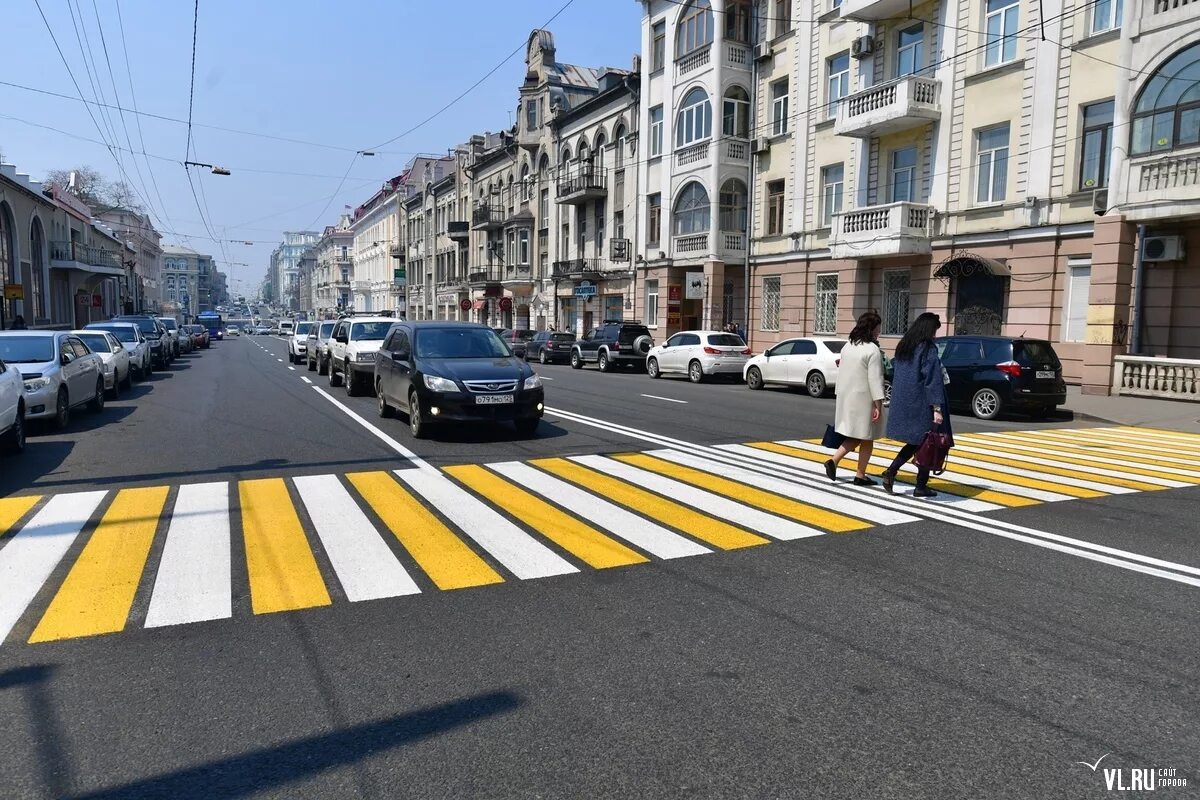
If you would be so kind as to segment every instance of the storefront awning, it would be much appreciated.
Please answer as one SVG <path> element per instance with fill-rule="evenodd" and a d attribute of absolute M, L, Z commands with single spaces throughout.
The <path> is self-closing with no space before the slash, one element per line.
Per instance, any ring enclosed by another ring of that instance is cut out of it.
<path fill-rule="evenodd" d="M 479 310 L 483 309 L 487 307 L 487 300 L 475 300 L 472 304 L 472 310 Z"/>
<path fill-rule="evenodd" d="M 985 276 L 989 275 L 999 277 L 1011 277 L 1012 271 L 1005 263 L 992 258 L 969 253 L 962 253 L 950 257 L 942 262 L 934 273 L 934 278 L 943 279 L 969 277 L 977 275 Z"/>

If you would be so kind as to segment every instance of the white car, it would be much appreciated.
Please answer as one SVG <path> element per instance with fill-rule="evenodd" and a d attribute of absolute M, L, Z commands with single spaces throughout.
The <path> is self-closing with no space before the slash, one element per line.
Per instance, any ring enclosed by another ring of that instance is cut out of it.
<path fill-rule="evenodd" d="M 71 331 L 94 353 L 100 356 L 104 366 L 105 389 L 110 392 L 110 397 L 117 398 L 122 388 L 132 388 L 132 367 L 128 353 L 122 344 L 109 332 L 95 329 L 85 330 Z"/>
<path fill-rule="evenodd" d="M 278 325 L 278 334 L 281 336 L 289 336 L 294 332 L 295 324 L 293 321 L 287 320 L 289 321 L 281 321 Z"/>
<path fill-rule="evenodd" d="M 9 366 L 0 359 L 0 452 L 16 454 L 23 451 L 25 446 L 25 416 L 24 383 L 22 376 L 15 366 Z"/>
<path fill-rule="evenodd" d="M 307 359 L 307 336 L 316 323 L 308 321 L 303 321 L 296 324 L 294 331 L 288 334 L 288 351 L 289 361 L 296 364 L 305 363 Z"/>
<path fill-rule="evenodd" d="M 354 396 L 373 389 L 376 354 L 392 325 L 396 323 L 395 318 L 379 316 L 346 317 L 338 321 L 331 338 L 328 375 L 330 386 L 345 385 L 347 394 Z"/>
<path fill-rule="evenodd" d="M 84 328 L 84 332 L 101 331 L 109 333 L 119 341 L 129 355 L 130 363 L 134 372 L 139 380 L 145 380 L 153 371 L 154 361 L 149 342 L 141 332 L 137 324 L 130 322 L 102 322 L 89 324 Z"/>
<path fill-rule="evenodd" d="M 71 409 L 86 403 L 93 412 L 102 412 L 105 405 L 105 385 L 102 358 L 91 351 L 78 337 L 64 331 L 23 331 L 0 332 L 0 358 L 10 367 L 19 369 L 23 378 L 27 419 L 47 419 L 59 430 L 68 427 Z"/>
<path fill-rule="evenodd" d="M 753 357 L 745 364 L 744 379 L 749 389 L 758 390 L 767 385 L 785 385 L 804 386 L 811 397 L 821 397 L 828 391 L 835 389 L 840 365 L 840 352 L 846 343 L 845 339 L 812 337 L 785 340 L 773 346 L 763 353 Z"/>
<path fill-rule="evenodd" d="M 647 374 L 652 378 L 658 378 L 665 374 L 684 374 L 694 383 L 700 383 L 708 376 L 723 374 L 741 375 L 747 359 L 751 353 L 742 338 L 736 334 L 712 330 L 696 330 L 677 333 L 661 344 L 651 348 L 647 355 L 646 366 Z"/>

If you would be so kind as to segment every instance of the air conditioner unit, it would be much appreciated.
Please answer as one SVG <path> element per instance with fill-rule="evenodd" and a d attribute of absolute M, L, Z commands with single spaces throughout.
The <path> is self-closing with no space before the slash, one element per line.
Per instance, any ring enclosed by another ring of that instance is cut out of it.
<path fill-rule="evenodd" d="M 770 140 L 766 137 L 759 137 L 753 140 L 753 154 L 759 154 L 768 152 L 770 148 Z"/>
<path fill-rule="evenodd" d="M 760 42 L 755 45 L 754 55 L 755 61 L 762 61 L 771 58 L 773 55 L 773 49 L 768 42 Z"/>
<path fill-rule="evenodd" d="M 852 44 L 851 53 L 854 58 L 862 59 L 870 56 L 874 53 L 875 47 L 875 42 L 872 36 L 862 36 L 853 40 Z"/>
<path fill-rule="evenodd" d="M 1184 248 L 1182 236 L 1149 236 L 1144 238 L 1142 246 L 1142 261 L 1147 262 L 1178 261 L 1184 258 Z"/>
<path fill-rule="evenodd" d="M 1108 189 L 1093 189 L 1092 203 L 1093 203 L 1092 209 L 1094 214 L 1100 216 L 1106 215 L 1108 210 Z"/>

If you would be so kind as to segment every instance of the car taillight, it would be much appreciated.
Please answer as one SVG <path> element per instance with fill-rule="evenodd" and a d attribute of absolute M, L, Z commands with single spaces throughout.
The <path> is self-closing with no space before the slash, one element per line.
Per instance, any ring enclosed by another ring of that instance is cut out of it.
<path fill-rule="evenodd" d="M 555 345 L 552 343 L 546 343 L 545 348 L 546 349 L 554 349 Z"/>
<path fill-rule="evenodd" d="M 1010 361 L 996 365 L 996 369 L 1004 373 L 1013 377 L 1020 378 L 1022 373 L 1022 369 L 1020 365 L 1014 361 Z"/>
<path fill-rule="evenodd" d="M 620 350 L 622 346 L 619 342 L 615 342 L 610 346 L 614 350 Z"/>
<path fill-rule="evenodd" d="M 705 346 L 703 349 L 703 353 L 711 355 L 720 355 L 721 351 L 715 348 Z"/>
<path fill-rule="evenodd" d="M 753 351 L 748 348 L 741 350 L 741 354 L 747 356 L 751 356 L 753 355 Z"/>

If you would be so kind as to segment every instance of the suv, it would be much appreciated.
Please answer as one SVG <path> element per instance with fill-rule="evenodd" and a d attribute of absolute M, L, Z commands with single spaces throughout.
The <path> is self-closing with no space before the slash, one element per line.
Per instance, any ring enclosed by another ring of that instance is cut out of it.
<path fill-rule="evenodd" d="M 317 325 L 313 322 L 305 321 L 297 323 L 294 332 L 288 335 L 288 357 L 290 362 L 296 364 L 304 363 L 306 359 L 308 333 Z"/>
<path fill-rule="evenodd" d="M 647 355 L 654 343 L 646 326 L 640 323 L 617 320 L 609 320 L 586 334 L 573 345 L 570 358 L 571 368 L 580 369 L 588 362 L 595 362 L 601 372 L 607 372 L 614 366 L 624 365 L 644 369 Z"/>
<path fill-rule="evenodd" d="M 317 371 L 320 376 L 326 374 L 330 355 L 331 335 L 337 323 L 333 321 L 320 321 L 311 328 L 306 339 L 306 355 L 308 371 Z"/>
<path fill-rule="evenodd" d="M 292 335 L 295 329 L 295 322 L 288 320 L 286 321 L 281 321 L 278 326 L 278 334 L 282 336 L 288 336 Z"/>
<path fill-rule="evenodd" d="M 119 315 L 112 318 L 111 322 L 127 322 L 136 324 L 143 335 L 150 344 L 151 359 L 158 368 L 166 368 L 172 358 L 169 335 L 163 325 L 154 317 L 147 315 Z"/>
<path fill-rule="evenodd" d="M 1005 409 L 1022 410 L 1036 417 L 1044 417 L 1066 402 L 1066 387 L 1062 374 L 1062 365 L 1050 342 L 1046 340 L 987 336 L 964 336 L 943 337 L 935 340 L 943 365 L 948 373 L 947 400 L 951 407 L 967 407 L 980 419 L 993 420 Z"/>
<path fill-rule="evenodd" d="M 15 366 L 8 366 L 0 359 L 0 452 L 17 454 L 25 449 L 25 418 L 24 381 L 22 376 Z"/>
<path fill-rule="evenodd" d="M 348 395 L 355 396 L 373 387 L 376 352 L 396 319 L 380 316 L 347 317 L 338 321 L 333 331 L 331 338 L 328 372 L 329 384 L 335 387 L 344 384 Z"/>

